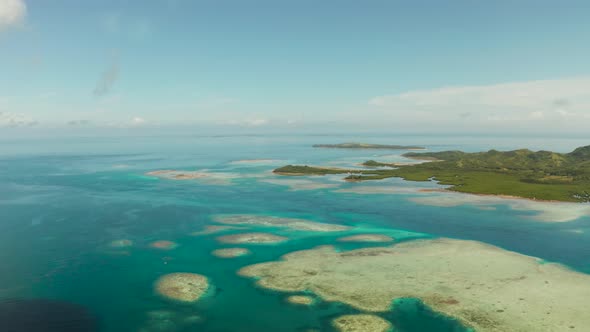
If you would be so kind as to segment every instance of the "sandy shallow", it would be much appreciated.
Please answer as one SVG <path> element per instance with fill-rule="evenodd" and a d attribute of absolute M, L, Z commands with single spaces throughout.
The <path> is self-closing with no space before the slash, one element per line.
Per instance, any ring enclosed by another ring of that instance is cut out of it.
<path fill-rule="evenodd" d="M 288 238 L 268 233 L 243 233 L 245 234 L 240 234 L 221 236 L 217 238 L 217 241 L 221 243 L 236 244 L 272 244 L 284 242 L 288 240 Z"/>
<path fill-rule="evenodd" d="M 228 164 L 245 165 L 273 165 L 282 163 L 286 162 L 284 160 L 272 159 L 244 159 L 242 160 L 238 160 L 232 161 Z"/>
<path fill-rule="evenodd" d="M 187 180 L 204 178 L 209 176 L 207 173 L 195 171 L 170 170 L 157 170 L 155 171 L 147 172 L 146 175 L 169 179 L 178 180 Z"/>
<path fill-rule="evenodd" d="M 392 324 L 376 315 L 364 314 L 357 314 L 355 315 L 347 315 L 341 316 L 337 318 L 332 321 L 332 325 L 339 331 L 344 332 L 385 332 L 392 331 Z"/>
<path fill-rule="evenodd" d="M 240 178 L 239 174 L 220 172 L 214 172 L 205 169 L 196 171 L 180 170 L 156 170 L 145 173 L 145 175 L 170 180 L 199 180 L 206 184 L 217 185 L 230 185 L 233 179 Z"/>
<path fill-rule="evenodd" d="M 529 211 L 534 213 L 530 217 L 535 220 L 549 222 L 566 222 L 590 216 L 590 204 L 582 203 L 552 202 L 535 201 L 527 199 L 501 197 L 447 192 L 435 196 L 413 197 L 409 199 L 417 204 L 445 207 L 453 207 L 463 205 L 472 205 L 483 209 L 492 208 L 496 205 L 508 205 L 511 209 L 519 211 Z"/>
<path fill-rule="evenodd" d="M 590 305 L 590 275 L 575 272 L 557 264 L 543 263 L 538 259 L 505 250 L 478 242 L 448 239 L 407 241 L 390 247 L 367 248 L 337 253 L 330 245 L 286 254 L 281 261 L 257 264 L 243 268 L 238 273 L 243 276 L 257 278 L 257 285 L 275 290 L 293 292 L 309 290 L 328 301 L 340 301 L 364 311 L 377 312 L 390 310 L 393 300 L 401 298 L 418 298 L 433 309 L 456 318 L 479 332 L 581 331 L 590 326 L 590 316 L 586 310 Z"/>
<path fill-rule="evenodd" d="M 341 242 L 373 242 L 371 243 L 380 242 L 391 242 L 395 240 L 391 237 L 386 235 L 380 234 L 357 234 L 359 235 L 355 235 L 339 238 L 338 241 Z"/>
<path fill-rule="evenodd" d="M 222 249 L 218 249 L 213 251 L 212 254 L 217 257 L 222 258 L 232 258 L 239 257 L 251 254 L 251 250 L 244 248 L 224 248 Z"/>
<path fill-rule="evenodd" d="M 303 219 L 289 218 L 259 215 L 251 215 L 246 214 L 242 215 L 217 215 L 212 218 L 219 223 L 244 226 L 244 225 L 255 226 L 276 227 L 287 228 L 292 230 L 303 231 L 326 232 L 336 232 L 349 230 L 350 227 L 342 225 L 323 223 L 311 221 Z"/>
<path fill-rule="evenodd" d="M 126 239 L 121 239 L 117 240 L 114 240 L 109 243 L 109 246 L 113 248 L 125 248 L 133 246 L 134 242 L 132 240 Z"/>
<path fill-rule="evenodd" d="M 194 302 L 200 299 L 209 287 L 209 282 L 206 276 L 192 273 L 173 273 L 165 275 L 158 279 L 155 285 L 156 292 L 162 296 L 170 299 L 185 302 Z"/>
<path fill-rule="evenodd" d="M 193 232 L 189 235 L 194 236 L 209 235 L 231 230 L 238 230 L 245 229 L 242 227 L 223 225 L 209 225 L 204 228 L 204 229 L 200 231 Z"/>
<path fill-rule="evenodd" d="M 380 186 L 372 185 L 356 185 L 351 187 L 334 190 L 334 192 L 339 193 L 367 194 L 415 194 L 420 193 L 423 188 L 417 187 L 398 186 L 390 185 L 384 185 Z"/>
<path fill-rule="evenodd" d="M 284 186 L 288 186 L 291 191 L 313 190 L 326 189 L 331 189 L 339 187 L 339 184 L 333 183 L 325 183 L 311 180 L 307 179 L 261 179 L 260 182 Z"/>

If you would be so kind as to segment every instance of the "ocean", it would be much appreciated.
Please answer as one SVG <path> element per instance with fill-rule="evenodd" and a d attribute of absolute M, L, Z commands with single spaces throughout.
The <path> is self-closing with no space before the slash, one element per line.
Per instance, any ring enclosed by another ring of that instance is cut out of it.
<path fill-rule="evenodd" d="M 419 189 L 439 188 L 432 182 L 408 182 L 396 179 L 360 184 L 341 181 L 339 176 L 313 177 L 288 177 L 273 175 L 272 169 L 287 164 L 324 165 L 356 168 L 363 160 L 404 161 L 401 150 L 355 150 L 311 148 L 312 144 L 357 141 L 388 144 L 418 144 L 434 151 L 458 149 L 468 151 L 526 148 L 567 152 L 588 143 L 580 139 L 407 136 L 382 135 L 378 136 L 210 136 L 179 136 L 55 138 L 0 141 L 0 302 L 15 299 L 49 299 L 83 306 L 98 321 L 98 330 L 107 332 L 152 331 L 332 331 L 330 321 L 339 315 L 360 312 L 345 304 L 318 300 L 312 307 L 296 306 L 286 302 L 287 293 L 266 290 L 256 286 L 255 281 L 237 275 L 238 269 L 251 264 L 276 260 L 286 253 L 323 245 L 335 245 L 338 250 L 350 250 L 379 244 L 345 244 L 335 241 L 341 234 L 302 232 L 271 228 L 256 229 L 289 237 L 288 242 L 270 245 L 247 245 L 252 255 L 230 259 L 217 258 L 211 254 L 213 250 L 230 246 L 216 242 L 217 234 L 195 236 L 190 234 L 215 223 L 211 217 L 220 214 L 248 214 L 299 218 L 354 227 L 358 231 L 391 235 L 397 242 L 425 238 L 447 237 L 480 241 L 590 273 L 590 217 L 582 215 L 565 222 L 535 219 L 537 212 L 500 201 L 483 205 L 466 203 L 447 206 L 426 205 L 415 199 L 425 196 Z M 452 318 L 437 314 L 416 300 L 406 299 L 381 316 L 391 322 L 398 332 L 441 332 L 470 331 Z M 192 272 L 208 276 L 212 286 L 204 298 L 193 304 L 178 303 L 164 298 L 154 291 L 154 283 L 160 276 L 176 272 Z M 174 180 L 145 175 L 153 170 L 192 170 L 206 174 L 202 179 Z M 157 240 L 174 241 L 178 246 L 171 250 L 158 250 L 149 246 Z M 111 243 L 123 239 L 133 242 L 129 247 L 113 247 Z"/>

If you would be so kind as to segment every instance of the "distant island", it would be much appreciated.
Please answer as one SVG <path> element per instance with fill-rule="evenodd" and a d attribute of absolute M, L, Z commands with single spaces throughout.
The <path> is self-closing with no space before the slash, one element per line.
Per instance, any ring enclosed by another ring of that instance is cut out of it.
<path fill-rule="evenodd" d="M 329 148 L 352 149 L 382 149 L 403 150 L 425 150 L 425 147 L 417 146 L 392 145 L 375 144 L 358 143 L 342 143 L 338 144 L 316 144 L 312 147 L 319 148 Z"/>
<path fill-rule="evenodd" d="M 590 146 L 584 146 L 565 154 L 548 151 L 533 151 L 525 149 L 510 151 L 490 150 L 486 152 L 468 153 L 460 151 L 427 152 L 423 153 L 407 153 L 403 155 L 408 158 L 431 161 L 417 164 L 398 164 L 384 163 L 372 160 L 366 161 L 363 166 L 380 168 L 362 170 L 354 169 L 343 169 L 290 165 L 275 169 L 275 173 L 285 175 L 308 175 L 349 174 L 344 178 L 349 181 L 357 181 L 376 180 L 397 177 L 412 181 L 427 181 L 433 179 L 444 185 L 451 185 L 447 190 L 476 194 L 513 196 L 538 200 L 577 202 L 590 202 Z"/>

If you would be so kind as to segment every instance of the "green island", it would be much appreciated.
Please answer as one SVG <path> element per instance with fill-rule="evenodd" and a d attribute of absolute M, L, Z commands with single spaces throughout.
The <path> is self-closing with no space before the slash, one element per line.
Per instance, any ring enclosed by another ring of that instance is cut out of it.
<path fill-rule="evenodd" d="M 467 153 L 460 151 L 427 152 L 423 153 L 407 153 L 402 156 L 409 158 L 430 161 L 416 164 L 400 164 L 382 163 L 371 159 L 362 164 L 367 167 L 375 167 L 375 169 L 343 169 L 290 165 L 273 170 L 276 174 L 287 175 L 314 175 L 349 174 L 344 178 L 348 181 L 378 180 L 387 178 L 396 177 L 411 181 L 422 181 L 437 180 L 440 184 L 451 186 L 446 190 L 476 194 L 513 196 L 537 200 L 577 202 L 590 202 L 590 146 L 580 147 L 569 153 L 559 153 L 548 151 L 533 151 L 526 149 L 507 151 L 490 150 L 486 152 Z"/>
<path fill-rule="evenodd" d="M 319 148 L 330 148 L 353 149 L 379 149 L 412 150 L 425 150 L 425 147 L 417 146 L 392 145 L 377 144 L 356 143 L 342 143 L 338 144 L 316 144 L 312 147 Z"/>

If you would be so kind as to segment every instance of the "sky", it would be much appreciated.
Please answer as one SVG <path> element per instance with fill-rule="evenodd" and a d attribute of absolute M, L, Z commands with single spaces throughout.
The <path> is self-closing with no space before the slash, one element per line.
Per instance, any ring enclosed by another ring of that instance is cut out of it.
<path fill-rule="evenodd" d="M 431 1 L 267 0 L 86 0 L 0 0 L 0 132 L 9 133 L 17 129 L 75 131 L 103 128 L 139 129 L 188 127 L 263 130 L 333 129 L 374 131 L 495 133 L 516 132 L 583 134 L 590 128 L 590 7 L 589 1 L 504 0 L 488 1 L 466 0 Z"/>

